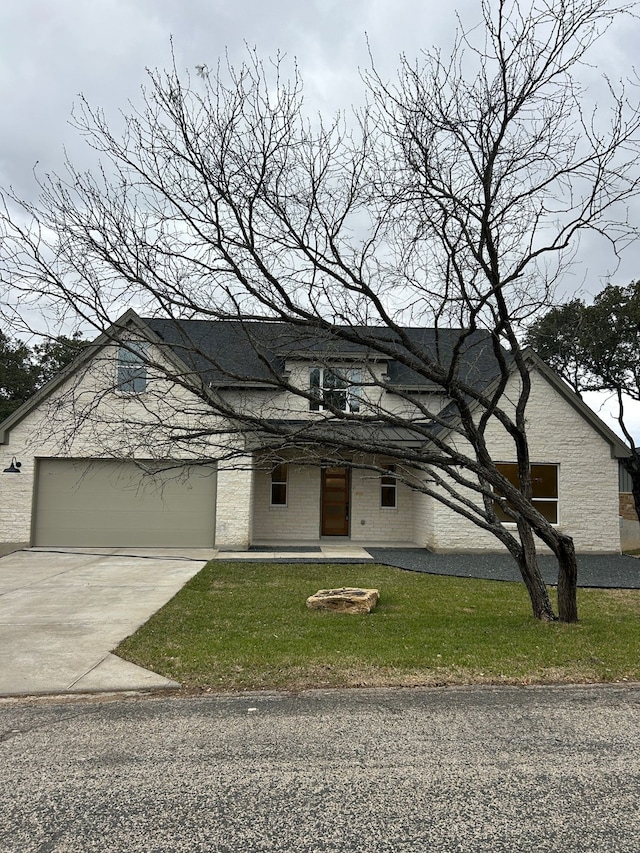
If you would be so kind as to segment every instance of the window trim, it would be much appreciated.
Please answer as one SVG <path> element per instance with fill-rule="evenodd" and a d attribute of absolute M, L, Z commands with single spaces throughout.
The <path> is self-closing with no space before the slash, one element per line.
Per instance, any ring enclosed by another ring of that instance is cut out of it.
<path fill-rule="evenodd" d="M 326 394 L 344 392 L 345 407 L 338 410 L 348 413 L 359 413 L 361 406 L 361 393 L 362 371 L 360 367 L 338 367 L 334 368 L 321 365 L 312 365 L 309 369 L 309 390 L 312 398 L 309 402 L 309 410 L 316 412 L 332 411 L 331 405 L 325 404 Z M 343 384 L 327 385 L 325 378 L 328 375 Z M 312 378 L 315 371 L 318 371 L 318 385 L 313 383 Z"/>
<path fill-rule="evenodd" d="M 289 465 L 285 462 L 276 464 L 271 470 L 270 475 L 270 507 L 277 508 L 286 508 L 288 505 L 288 493 Z M 284 501 L 274 501 L 274 487 L 284 487 Z M 281 478 L 276 480 L 275 475 L 279 473 Z M 284 478 L 282 479 L 282 471 L 284 471 Z"/>
<path fill-rule="evenodd" d="M 398 486 L 397 477 L 395 473 L 396 466 L 392 464 L 381 466 L 390 473 L 380 475 L 380 508 L 384 510 L 398 510 Z M 383 498 L 384 493 L 393 494 L 393 504 L 385 504 Z"/>
<path fill-rule="evenodd" d="M 148 348 L 148 341 L 131 341 L 127 340 L 121 342 L 118 348 L 116 368 L 116 391 L 125 395 L 134 396 L 146 393 L 148 385 L 148 372 L 147 368 Z M 140 383 L 141 387 L 136 387 L 136 383 Z"/>
<path fill-rule="evenodd" d="M 555 521 L 548 521 L 554 527 L 558 527 L 560 523 L 560 464 L 552 462 L 533 462 L 529 464 L 533 481 L 534 477 L 534 470 L 540 467 L 555 468 L 555 495 L 531 497 L 531 503 L 536 509 L 536 503 L 554 503 L 556 508 L 555 515 Z M 511 519 L 504 519 L 500 517 L 501 509 L 497 506 L 498 513 L 498 518 L 501 523 L 507 525 L 516 526 L 515 520 Z M 517 466 L 517 462 L 504 462 L 496 462 L 496 467 L 504 476 L 504 472 L 500 470 L 501 466 Z"/>

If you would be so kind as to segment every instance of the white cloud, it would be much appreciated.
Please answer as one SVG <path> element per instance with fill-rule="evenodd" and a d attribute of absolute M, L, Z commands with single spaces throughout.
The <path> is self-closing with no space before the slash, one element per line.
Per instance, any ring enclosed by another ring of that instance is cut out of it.
<path fill-rule="evenodd" d="M 440 45 L 446 53 L 456 27 L 455 6 L 467 22 L 481 17 L 478 0 L 460 0 L 454 5 L 435 0 L 270 0 L 182 0 L 4 0 L 0 6 L 0 185 L 12 184 L 20 195 L 32 198 L 37 189 L 31 171 L 38 160 L 40 173 L 62 170 L 64 148 L 75 165 L 85 168 L 94 156 L 68 122 L 72 105 L 81 92 L 116 122 L 118 111 L 137 99 L 148 68 L 168 66 L 172 37 L 178 69 L 192 71 L 203 62 L 212 68 L 227 50 L 233 63 L 243 59 L 246 42 L 266 58 L 279 50 L 296 59 L 307 85 L 307 106 L 329 112 L 361 103 L 363 94 L 359 71 L 369 65 L 366 32 L 381 76 L 392 77 L 400 52 L 414 58 L 422 48 Z M 629 246 L 618 269 L 607 242 L 595 233 L 583 237 L 579 253 L 580 264 L 565 280 L 564 292 L 595 293 L 610 280 L 623 285 L 640 276 L 640 243 Z M 591 94 L 598 91 L 602 73 L 608 72 L 614 81 L 630 72 L 636 59 L 640 24 L 621 18 L 594 51 L 592 66 L 583 70 Z M 639 203 L 631 209 L 631 218 L 640 221 Z"/>

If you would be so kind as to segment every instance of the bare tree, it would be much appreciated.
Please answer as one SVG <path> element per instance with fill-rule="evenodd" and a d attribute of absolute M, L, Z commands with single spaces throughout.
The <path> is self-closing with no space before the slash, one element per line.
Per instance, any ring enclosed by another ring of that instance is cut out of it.
<path fill-rule="evenodd" d="M 107 117 L 83 101 L 74 118 L 78 129 L 103 158 L 97 174 L 80 173 L 68 162 L 65 175 L 43 179 L 39 204 L 31 205 L 6 192 L 3 221 L 2 280 L 24 304 L 46 300 L 62 315 L 70 310 L 98 331 L 108 330 L 114 313 L 134 304 L 139 312 L 172 323 L 163 327 L 180 359 L 144 357 L 150 370 L 196 394 L 217 419 L 207 420 L 199 409 L 173 429 L 165 412 L 161 419 L 168 446 L 183 443 L 221 459 L 245 452 L 248 435 L 255 446 L 312 463 L 332 450 L 337 460 L 381 472 L 380 455 L 395 462 L 398 477 L 495 536 L 516 559 L 539 619 L 555 618 L 536 560 L 535 536 L 558 557 L 559 618 L 575 622 L 577 565 L 573 542 L 534 507 L 526 414 L 531 392 L 531 359 L 518 342 L 520 326 L 544 303 L 583 229 L 597 229 L 618 249 L 631 234 L 623 206 L 636 195 L 639 111 L 610 85 L 610 124 L 603 126 L 587 113 L 575 73 L 602 32 L 626 7 L 603 0 L 550 0 L 525 11 L 515 0 L 485 0 L 480 27 L 462 27 L 449 57 L 426 51 L 416 64 L 402 57 L 397 82 L 387 84 L 373 68 L 365 77 L 369 103 L 348 127 L 345 117 L 326 122 L 303 115 L 301 79 L 284 80 L 280 62 L 266 68 L 255 56 L 240 68 L 199 69 L 194 81 L 175 71 L 151 73 L 142 108 L 127 115 L 123 134 L 115 134 Z M 276 348 L 263 338 L 265 318 L 283 325 L 267 327 L 291 346 L 323 338 L 337 352 L 355 347 L 372 355 L 358 380 L 340 373 L 335 395 L 323 395 L 323 418 L 276 418 L 277 402 L 285 393 L 308 409 L 318 397 L 307 382 L 277 370 Z M 249 369 L 204 345 L 185 318 L 236 322 L 239 339 L 250 343 L 255 357 Z M 518 470 L 517 483 L 502 475 L 492 454 L 490 432 L 497 427 L 509 436 Z M 404 390 L 374 369 L 378 356 L 387 356 L 434 393 L 416 396 L 409 381 Z M 344 407 L 342 395 L 363 388 L 362 405 Z M 239 392 L 252 382 L 265 391 L 260 398 Z M 429 338 L 406 331 L 414 324 L 435 330 Z M 386 390 L 402 405 L 386 405 Z"/>

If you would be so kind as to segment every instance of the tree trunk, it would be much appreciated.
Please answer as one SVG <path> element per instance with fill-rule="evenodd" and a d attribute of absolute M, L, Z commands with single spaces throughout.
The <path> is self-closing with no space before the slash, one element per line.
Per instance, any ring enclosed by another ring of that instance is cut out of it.
<path fill-rule="evenodd" d="M 530 597 L 534 617 L 543 621 L 556 621 L 557 619 L 550 601 L 547 589 L 538 566 L 533 534 L 529 525 L 524 520 L 519 520 L 518 525 L 521 547 L 518 554 L 513 554 L 517 561 L 524 582 Z"/>
<path fill-rule="evenodd" d="M 637 451 L 634 449 L 634 455 L 627 459 L 622 460 L 623 465 L 630 475 L 632 484 L 632 491 L 634 502 L 635 510 L 639 520 L 640 520 L 640 458 Z"/>
<path fill-rule="evenodd" d="M 557 548 L 554 552 L 558 562 L 558 609 L 560 622 L 574 623 L 578 621 L 577 596 L 577 561 L 573 539 L 563 535 L 557 535 Z"/>
<path fill-rule="evenodd" d="M 635 511 L 639 521 L 640 521 L 640 477 L 638 477 L 637 485 L 634 481 L 633 486 L 633 495 Z"/>
<path fill-rule="evenodd" d="M 558 562 L 558 617 L 560 621 L 572 623 L 578 621 L 577 596 L 577 560 L 574 543 L 572 537 L 560 533 L 548 522 L 540 519 L 537 513 L 533 516 L 527 513 L 527 517 L 521 519 L 518 523 L 518 527 L 523 547 L 523 551 L 532 550 L 535 560 L 534 533 L 552 550 Z"/>
<path fill-rule="evenodd" d="M 534 530 L 553 552 L 558 562 L 558 580 L 557 584 L 558 600 L 558 617 L 561 622 L 573 623 L 578 621 L 577 594 L 577 576 L 578 572 L 577 561 L 573 539 L 569 536 L 559 533 L 548 524 L 536 530 L 535 526 L 530 526 L 524 521 L 524 528 L 529 527 L 529 531 L 520 531 L 521 538 L 530 537 L 533 543 Z"/>

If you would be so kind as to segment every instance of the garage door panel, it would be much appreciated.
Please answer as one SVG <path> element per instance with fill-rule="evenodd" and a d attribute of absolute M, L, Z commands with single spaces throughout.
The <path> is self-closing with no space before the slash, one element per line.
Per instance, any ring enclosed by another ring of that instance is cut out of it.
<path fill-rule="evenodd" d="M 34 526 L 34 543 L 41 546 L 150 547 L 210 547 L 214 540 L 216 475 L 214 466 L 181 466 L 150 475 L 133 463 L 107 460 L 40 459 L 38 463 L 38 471 Z"/>
<path fill-rule="evenodd" d="M 49 513 L 47 520 L 52 527 L 57 530 L 73 530 L 81 526 L 85 529 L 102 530 L 106 528 L 120 531 L 135 530 L 161 531 L 170 524 L 172 528 L 177 528 L 183 531 L 197 532 L 202 526 L 190 514 L 172 513 L 170 519 L 165 517 L 166 513 L 149 514 L 124 512 L 101 512 L 97 515 L 90 510 L 86 510 L 76 519 L 72 521 L 67 513 L 61 511 Z M 82 519 L 82 526 L 78 523 Z"/>

